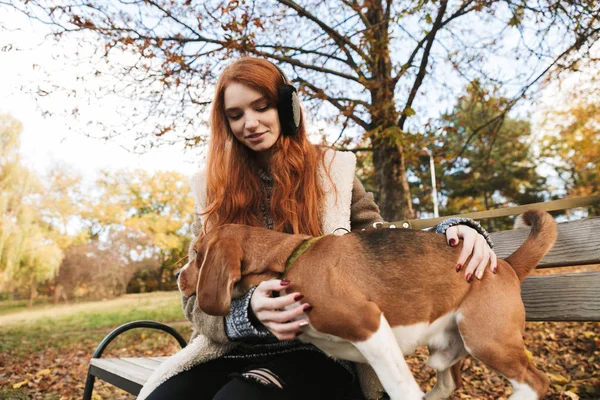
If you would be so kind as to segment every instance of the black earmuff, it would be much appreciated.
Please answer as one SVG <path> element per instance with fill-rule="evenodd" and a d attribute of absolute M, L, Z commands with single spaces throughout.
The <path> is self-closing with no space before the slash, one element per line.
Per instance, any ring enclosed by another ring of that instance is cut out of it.
<path fill-rule="evenodd" d="M 278 101 L 277 108 L 282 134 L 286 136 L 293 136 L 297 134 L 300 128 L 301 114 L 300 102 L 298 97 L 296 88 L 290 84 L 282 70 L 276 66 L 283 79 L 284 83 L 278 87 Z"/>

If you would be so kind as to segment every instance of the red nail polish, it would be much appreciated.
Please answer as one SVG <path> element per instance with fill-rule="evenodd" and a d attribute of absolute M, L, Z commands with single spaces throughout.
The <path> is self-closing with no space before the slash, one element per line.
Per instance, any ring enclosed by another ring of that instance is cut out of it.
<path fill-rule="evenodd" d="M 304 298 L 304 295 L 302 294 L 298 294 L 294 297 L 294 301 L 298 301 Z"/>
<path fill-rule="evenodd" d="M 304 312 L 308 312 L 312 310 L 313 308 L 313 306 L 311 305 L 309 305 L 304 308 Z"/>
<path fill-rule="evenodd" d="M 290 284 L 290 281 L 288 280 L 283 280 L 279 283 L 283 286 L 286 286 Z"/>
<path fill-rule="evenodd" d="M 462 264 L 458 263 L 460 264 L 457 264 L 456 268 L 456 272 L 459 272 L 462 267 Z"/>
<path fill-rule="evenodd" d="M 450 239 L 449 242 L 450 246 L 455 247 L 457 244 L 456 240 L 454 239 Z"/>
<path fill-rule="evenodd" d="M 467 282 L 471 282 L 470 281 L 472 277 L 472 275 L 470 272 L 468 275 L 467 273 L 466 280 Z"/>

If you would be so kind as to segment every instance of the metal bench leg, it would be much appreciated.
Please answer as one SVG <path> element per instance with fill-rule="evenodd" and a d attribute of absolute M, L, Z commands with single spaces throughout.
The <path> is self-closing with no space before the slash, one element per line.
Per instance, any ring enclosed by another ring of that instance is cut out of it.
<path fill-rule="evenodd" d="M 95 376 L 91 374 L 91 367 L 90 369 L 89 367 L 83 396 L 83 400 L 90 400 L 92 399 L 92 395 L 94 383 L 96 378 Z"/>
<path fill-rule="evenodd" d="M 146 328 L 157 329 L 168 333 L 175 338 L 182 348 L 186 348 L 186 341 L 175 329 L 165 324 L 153 321 L 133 321 L 119 326 L 107 335 L 98 346 L 91 358 L 100 358 L 108 344 L 112 342 L 116 337 L 122 333 L 135 328 Z M 83 396 L 83 400 L 91 400 L 92 397 L 93 387 L 96 377 L 92 372 L 92 366 L 90 363 Z M 126 390 L 133 394 L 139 393 L 139 384 L 131 382 L 133 384 L 132 388 Z M 99 370 L 93 371 L 98 374 Z M 127 378 L 122 381 L 128 382 Z M 104 379 L 100 374 L 100 379 Z"/>

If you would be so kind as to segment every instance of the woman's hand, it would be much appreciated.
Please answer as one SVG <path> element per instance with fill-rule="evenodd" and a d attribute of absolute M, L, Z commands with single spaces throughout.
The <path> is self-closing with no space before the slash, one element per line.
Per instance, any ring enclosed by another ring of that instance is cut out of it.
<path fill-rule="evenodd" d="M 488 244 L 484 237 L 471 227 L 464 225 L 457 225 L 451 227 L 446 230 L 446 238 L 449 245 L 453 246 L 457 246 L 459 242 L 459 238 L 463 238 L 463 247 L 458 259 L 456 269 L 458 273 L 470 255 L 472 256 L 470 261 L 465 270 L 466 281 L 469 282 L 474 274 L 479 280 L 483 275 L 485 269 L 488 264 L 494 274 L 497 270 L 497 256 Z"/>
<path fill-rule="evenodd" d="M 250 301 L 250 307 L 256 318 L 274 335 L 280 340 L 289 340 L 294 339 L 302 333 L 302 328 L 308 325 L 306 317 L 300 318 L 308 308 L 313 308 L 307 303 L 298 303 L 303 297 L 302 293 L 294 292 L 278 297 L 271 297 L 272 292 L 278 292 L 284 290 L 289 285 L 289 281 L 283 280 L 268 280 L 260 283 L 255 290 Z M 294 308 L 283 310 L 283 308 L 294 304 L 297 303 Z"/>

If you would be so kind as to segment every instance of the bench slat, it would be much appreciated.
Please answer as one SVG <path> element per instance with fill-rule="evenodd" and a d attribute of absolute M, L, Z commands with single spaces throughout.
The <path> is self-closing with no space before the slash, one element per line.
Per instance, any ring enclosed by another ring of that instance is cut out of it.
<path fill-rule="evenodd" d="M 529 277 L 522 283 L 522 296 L 526 311 L 526 317 L 528 321 L 600 321 L 600 273 L 596 272 L 591 273 L 563 274 Z"/>
<path fill-rule="evenodd" d="M 121 359 L 130 363 L 133 364 L 149 369 L 153 371 L 161 364 L 161 361 L 156 360 L 151 358 L 144 358 L 138 357 L 134 358 L 125 357 L 121 358 Z"/>
<path fill-rule="evenodd" d="M 165 356 L 161 356 L 159 357 L 148 357 L 148 358 L 159 362 L 160 363 L 161 363 L 168 359 L 170 357 Z"/>
<path fill-rule="evenodd" d="M 136 363 L 129 362 L 123 359 L 115 358 L 93 358 L 90 363 L 94 366 L 98 368 L 136 383 L 142 385 L 145 383 L 153 371 L 154 370 L 141 366 Z"/>
<path fill-rule="evenodd" d="M 558 224 L 558 240 L 553 248 L 540 263 L 539 267 L 544 268 L 564 266 L 573 266 L 600 263 L 600 218 L 592 218 L 585 220 L 567 222 Z M 494 250 L 500 258 L 506 258 L 524 242 L 530 232 L 528 228 L 519 229 L 492 233 L 491 237 L 495 245 Z"/>

